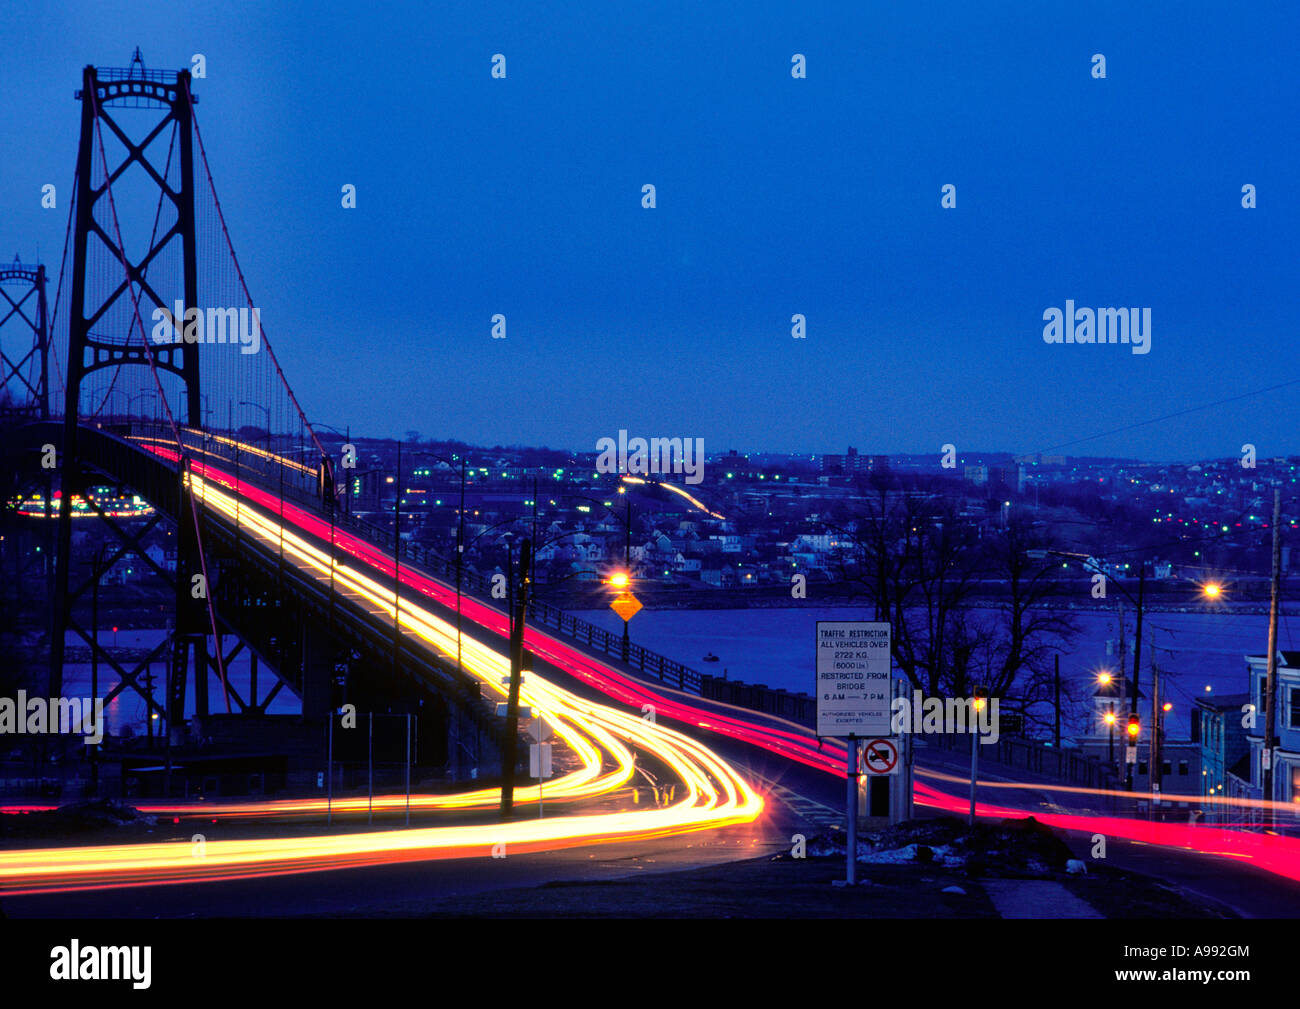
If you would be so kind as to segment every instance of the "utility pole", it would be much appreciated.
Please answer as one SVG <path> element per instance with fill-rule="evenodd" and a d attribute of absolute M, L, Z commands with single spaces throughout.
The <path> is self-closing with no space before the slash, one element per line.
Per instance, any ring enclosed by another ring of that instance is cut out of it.
<path fill-rule="evenodd" d="M 1276 691 L 1277 637 L 1280 595 L 1281 542 L 1280 535 L 1281 513 L 1281 487 L 1275 488 L 1272 527 L 1272 565 L 1270 609 L 1269 613 L 1267 671 L 1264 702 L 1265 712 L 1265 732 L 1262 753 L 1262 769 L 1263 797 L 1266 801 L 1263 811 L 1264 827 L 1269 830 L 1276 823 L 1272 807 L 1268 804 L 1273 798 L 1273 760 L 1275 719 L 1276 715 L 1274 697 Z"/>
<path fill-rule="evenodd" d="M 531 541 L 526 538 L 520 543 L 519 562 L 519 587 L 512 600 L 510 634 L 510 652 L 511 674 L 507 705 L 505 751 L 503 755 L 503 778 L 501 808 L 501 819 L 507 821 L 512 818 L 514 786 L 517 758 L 520 683 L 522 672 L 524 629 L 530 579 Z"/>
<path fill-rule="evenodd" d="M 1152 695 L 1149 749 L 1149 772 L 1151 799 L 1150 817 L 1153 821 L 1157 817 L 1155 812 L 1161 791 L 1160 734 L 1160 693 L 1158 665 L 1152 660 Z"/>
<path fill-rule="evenodd" d="M 631 585 L 630 550 L 631 522 L 631 496 L 624 487 L 626 498 L 625 560 L 624 569 L 626 573 L 629 587 Z M 630 620 L 624 620 L 621 654 L 621 658 L 624 663 L 628 663 L 630 658 Z"/>
<path fill-rule="evenodd" d="M 1142 631 L 1144 599 L 1145 564 L 1139 560 L 1139 577 L 1134 658 L 1133 669 L 1134 704 L 1135 709 L 1139 699 L 1140 659 L 1142 640 Z"/>
<path fill-rule="evenodd" d="M 462 585 L 464 554 L 464 525 L 467 454 L 461 453 L 461 474 L 457 534 L 456 579 L 456 588 L 457 666 L 458 682 L 463 674 L 462 659 Z"/>
<path fill-rule="evenodd" d="M 1119 610 L 1120 628 L 1119 646 L 1120 658 L 1118 665 L 1120 673 L 1120 716 L 1127 726 L 1129 711 L 1127 689 L 1127 675 L 1125 671 L 1126 661 L 1125 624 L 1123 603 L 1120 599 L 1118 606 Z M 1129 741 L 1126 737 L 1125 744 L 1125 788 L 1129 791 L 1133 791 L 1133 773 L 1134 765 L 1127 760 L 1127 753 Z M 1136 748 L 1136 738 L 1130 741 Z M 1137 699 L 1135 695 L 1134 705 Z"/>
<path fill-rule="evenodd" d="M 400 609 L 400 517 L 401 477 L 401 439 L 397 440 L 394 518 L 394 622 L 393 645 L 393 673 L 396 678 L 399 664 L 400 638 L 400 623 L 399 619 Z"/>

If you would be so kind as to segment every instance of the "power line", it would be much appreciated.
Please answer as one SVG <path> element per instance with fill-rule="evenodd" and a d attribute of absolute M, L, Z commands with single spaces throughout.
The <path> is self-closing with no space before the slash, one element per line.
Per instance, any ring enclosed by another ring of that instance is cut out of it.
<path fill-rule="evenodd" d="M 1174 412 L 1083 437 L 1040 450 L 1036 454 L 1050 453 L 1094 440 L 1129 431 L 1215 407 L 1239 401 L 1294 386 L 1300 385 L 1300 378 L 1289 381 Z"/>

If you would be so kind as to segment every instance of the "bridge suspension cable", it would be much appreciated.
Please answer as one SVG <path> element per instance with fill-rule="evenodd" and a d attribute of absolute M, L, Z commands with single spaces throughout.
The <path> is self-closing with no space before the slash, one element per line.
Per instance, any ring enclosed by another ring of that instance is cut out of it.
<path fill-rule="evenodd" d="M 133 278 L 126 257 L 125 247 L 112 186 L 113 178 L 109 171 L 102 130 L 98 98 L 94 88 L 87 89 L 86 100 L 92 103 L 94 133 L 117 246 L 117 250 L 124 276 L 125 288 L 130 297 L 135 324 L 139 326 L 141 337 L 162 408 L 180 453 L 180 467 L 183 481 L 188 484 L 190 480 L 190 457 L 182 439 L 180 429 L 167 401 L 164 388 L 158 374 L 157 363 L 151 341 L 145 337 L 145 329 L 141 316 L 136 282 Z M 216 617 L 211 595 L 205 588 L 211 584 L 195 495 L 191 492 L 188 496 L 190 514 L 197 542 L 197 553 L 205 586 L 204 600 L 214 641 L 219 641 Z M 232 712 L 224 660 L 220 648 L 216 648 L 216 658 L 227 714 Z M 77 410 L 78 404 L 66 404 L 65 409 Z M 206 675 L 206 670 L 200 670 L 197 675 Z M 128 329 L 128 344 L 132 330 Z"/>

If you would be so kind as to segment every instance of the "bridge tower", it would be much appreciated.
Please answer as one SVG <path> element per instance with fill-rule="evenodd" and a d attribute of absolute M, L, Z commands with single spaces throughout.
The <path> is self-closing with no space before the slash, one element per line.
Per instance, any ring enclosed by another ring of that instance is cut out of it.
<path fill-rule="evenodd" d="M 78 99 L 82 102 L 75 189 L 66 387 L 61 461 L 62 487 L 58 519 L 55 601 L 52 616 L 50 694 L 61 694 L 66 631 L 77 629 L 71 619 L 73 602 L 87 587 L 70 592 L 72 495 L 84 495 L 90 480 L 77 448 L 83 383 L 87 376 L 99 370 L 141 366 L 177 376 L 183 390 L 183 409 L 176 423 L 193 427 L 201 426 L 199 345 L 179 342 L 148 346 L 145 328 L 155 306 L 172 313 L 171 301 L 180 296 L 186 309 L 198 306 L 195 218 L 195 185 L 192 116 L 190 72 L 146 70 L 138 47 L 128 69 L 85 67 Z M 191 593 L 191 577 L 199 568 L 197 532 L 184 507 L 178 526 L 175 622 L 166 715 L 169 726 L 183 723 L 187 652 L 194 650 L 196 677 L 206 679 L 207 663 L 203 604 Z M 139 166 L 155 185 L 154 195 L 174 209 L 175 222 L 160 234 L 155 230 L 148 248 L 132 259 L 119 236 L 110 186 L 134 164 Z M 163 254 L 174 257 L 179 242 L 180 290 L 165 299 L 148 277 L 149 266 Z M 92 239 L 125 267 L 112 284 L 91 282 L 88 253 Z M 149 146 L 173 125 L 179 154 L 178 183 L 168 182 L 169 166 L 150 159 Z M 158 114 L 141 141 L 135 142 L 118 121 L 121 109 L 149 110 Z M 130 315 L 127 332 L 105 332 L 104 327 L 114 306 Z M 114 136 L 126 151 L 117 165 L 103 139 Z M 134 539 L 100 512 L 130 549 Z M 139 304 L 140 325 L 136 327 L 132 291 Z M 182 476 L 181 500 L 189 505 Z M 97 186 L 94 181 L 105 169 L 107 174 Z"/>
<path fill-rule="evenodd" d="M 27 266 L 16 255 L 12 263 L 0 265 L 0 418 L 48 420 L 50 408 L 48 370 L 50 336 L 45 267 L 41 264 Z M 20 598 L 42 598 L 47 605 L 52 593 L 54 551 L 52 509 L 53 474 L 46 468 L 37 475 L 22 475 L 15 469 L 2 476 L 7 491 L 26 498 L 29 493 L 39 494 L 46 512 L 41 535 L 42 545 L 34 556 L 23 549 L 23 536 L 10 536 L 6 551 L 14 558 L 14 569 L 6 575 L 5 598 L 16 604 Z M 31 574 L 38 569 L 41 591 L 33 596 Z"/>
<path fill-rule="evenodd" d="M 12 350 L 5 352 L 6 342 L 0 339 L 0 411 L 32 414 L 44 420 L 49 418 L 49 392 L 48 379 L 49 329 L 46 292 L 46 276 L 44 265 L 25 266 L 15 257 L 14 263 L 0 266 L 0 310 L 0 331 L 8 324 L 10 331 L 21 331 L 23 336 L 7 341 Z M 19 288 L 12 296 L 7 288 Z"/>

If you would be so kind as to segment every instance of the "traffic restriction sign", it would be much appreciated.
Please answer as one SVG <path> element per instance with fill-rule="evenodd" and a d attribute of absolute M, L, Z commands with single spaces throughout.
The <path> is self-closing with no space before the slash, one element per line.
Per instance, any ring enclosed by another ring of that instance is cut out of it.
<path fill-rule="evenodd" d="M 865 745 L 863 753 L 863 763 L 866 774 L 876 776 L 898 774 L 898 747 L 893 740 L 886 738 L 876 738 L 868 741 Z"/>

